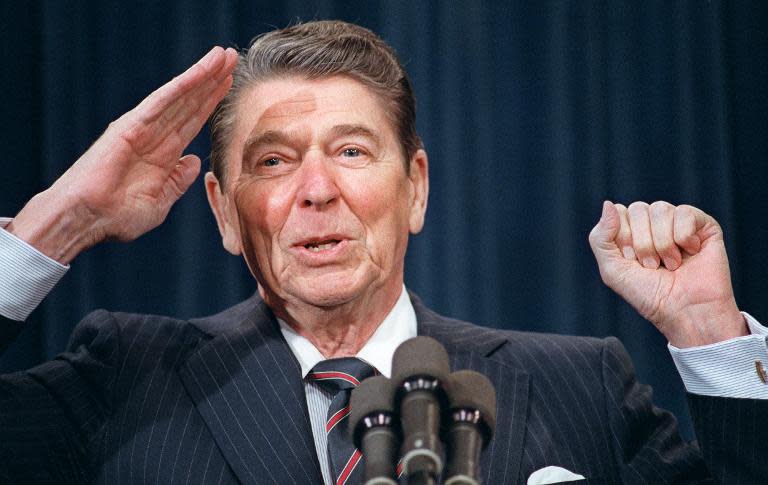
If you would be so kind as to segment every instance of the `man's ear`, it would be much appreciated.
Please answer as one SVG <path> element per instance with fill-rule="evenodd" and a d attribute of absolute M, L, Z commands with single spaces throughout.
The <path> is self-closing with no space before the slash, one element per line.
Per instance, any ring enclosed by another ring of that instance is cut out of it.
<path fill-rule="evenodd" d="M 428 158 L 425 149 L 420 149 L 411 157 L 409 178 L 411 183 L 411 193 L 409 223 L 410 232 L 413 234 L 419 233 L 423 227 L 424 223 L 429 189 L 428 168 Z"/>
<path fill-rule="evenodd" d="M 233 255 L 240 255 L 242 251 L 240 233 L 239 223 L 236 212 L 230 199 L 224 195 L 220 184 L 215 175 L 211 172 L 207 172 L 204 177 L 206 192 L 209 204 L 214 214 L 221 235 L 224 248 Z"/>

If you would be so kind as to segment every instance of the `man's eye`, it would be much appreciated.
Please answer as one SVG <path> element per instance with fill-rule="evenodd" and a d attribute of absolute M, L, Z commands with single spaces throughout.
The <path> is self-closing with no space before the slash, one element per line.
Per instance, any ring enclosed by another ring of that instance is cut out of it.
<path fill-rule="evenodd" d="M 356 157 L 361 155 L 360 150 L 356 148 L 345 148 L 342 153 L 346 157 Z"/>
<path fill-rule="evenodd" d="M 275 157 L 271 157 L 273 158 L 265 159 L 262 163 L 264 166 L 269 167 L 276 166 L 280 164 L 280 159 Z"/>

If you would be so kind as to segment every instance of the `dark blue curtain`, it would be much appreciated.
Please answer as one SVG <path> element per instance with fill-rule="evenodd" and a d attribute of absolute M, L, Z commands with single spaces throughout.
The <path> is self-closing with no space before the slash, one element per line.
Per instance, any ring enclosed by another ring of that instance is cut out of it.
<path fill-rule="evenodd" d="M 768 262 L 768 226 L 765 221 L 768 139 L 765 57 L 768 53 L 768 3 L 643 1 L 424 2 L 411 0 L 366 2 L 230 1 L 102 2 L 3 2 L 0 16 L 3 170 L 0 179 L 0 214 L 13 216 L 32 195 L 48 186 L 79 156 L 110 122 L 215 45 L 246 46 L 255 34 L 301 19 L 340 18 L 370 27 L 396 47 L 413 79 L 418 97 L 419 127 L 431 159 L 431 195 L 425 232 L 412 239 L 407 260 L 407 284 L 440 312 L 491 326 L 571 334 L 620 337 L 634 358 L 640 378 L 654 385 L 658 403 L 676 412 L 690 437 L 683 390 L 660 335 L 601 284 L 586 238 L 599 215 L 601 201 L 663 200 L 697 205 L 717 218 L 725 229 L 738 303 L 767 322 L 768 308 L 763 279 Z M 240 260 L 224 253 L 202 189 L 198 182 L 174 209 L 163 226 L 130 245 L 104 244 L 80 256 L 62 282 L 29 320 L 23 334 L 0 360 L 0 370 L 29 368 L 61 351 L 78 319 L 94 308 L 191 316 L 212 313 L 250 295 L 256 286 Z M 206 157 L 209 147 L 205 131 L 188 149 Z"/>

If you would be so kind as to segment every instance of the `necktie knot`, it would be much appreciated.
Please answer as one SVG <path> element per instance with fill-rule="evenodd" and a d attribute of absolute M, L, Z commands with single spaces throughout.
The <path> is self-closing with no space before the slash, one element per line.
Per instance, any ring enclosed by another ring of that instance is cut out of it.
<path fill-rule="evenodd" d="M 332 395 L 336 395 L 340 390 L 350 390 L 356 387 L 363 380 L 376 374 L 376 370 L 369 364 L 357 358 L 351 357 L 324 360 L 314 366 L 306 378 L 315 382 L 321 387 Z"/>

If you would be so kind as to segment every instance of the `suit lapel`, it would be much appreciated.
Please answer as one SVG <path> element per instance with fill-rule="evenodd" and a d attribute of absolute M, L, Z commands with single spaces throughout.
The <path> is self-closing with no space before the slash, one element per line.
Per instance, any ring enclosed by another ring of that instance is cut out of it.
<path fill-rule="evenodd" d="M 451 370 L 471 369 L 486 375 L 495 387 L 497 400 L 497 423 L 494 437 L 483 452 L 481 458 L 482 483 L 518 483 L 527 422 L 529 391 L 529 375 L 521 369 L 515 369 L 495 359 L 494 355 L 509 344 L 503 333 L 493 329 L 479 327 L 462 322 L 445 318 L 427 309 L 415 295 L 411 295 L 417 318 L 419 334 L 433 337 L 444 345 L 449 354 Z"/>
<path fill-rule="evenodd" d="M 180 378 L 226 459 L 242 483 L 323 483 L 309 421 L 300 368 L 283 338 L 273 314 L 258 298 L 253 298 L 219 315 L 192 323 L 214 337 L 190 355 L 178 370 Z M 494 437 L 482 454 L 481 463 L 484 483 L 516 483 L 520 468 L 526 426 L 529 390 L 529 375 L 522 370 L 513 368 L 493 357 L 509 343 L 502 332 L 440 317 L 427 308 L 412 293 L 411 298 L 416 312 L 419 334 L 434 337 L 448 349 L 452 370 L 473 369 L 486 375 L 494 385 L 497 395 L 497 427 Z"/>
<path fill-rule="evenodd" d="M 254 298 L 216 317 L 196 322 L 197 326 L 215 336 L 201 346 L 177 369 L 181 380 L 231 468 L 242 483 L 323 483 L 309 421 L 300 368 L 283 338 L 273 315 L 263 302 Z"/>

